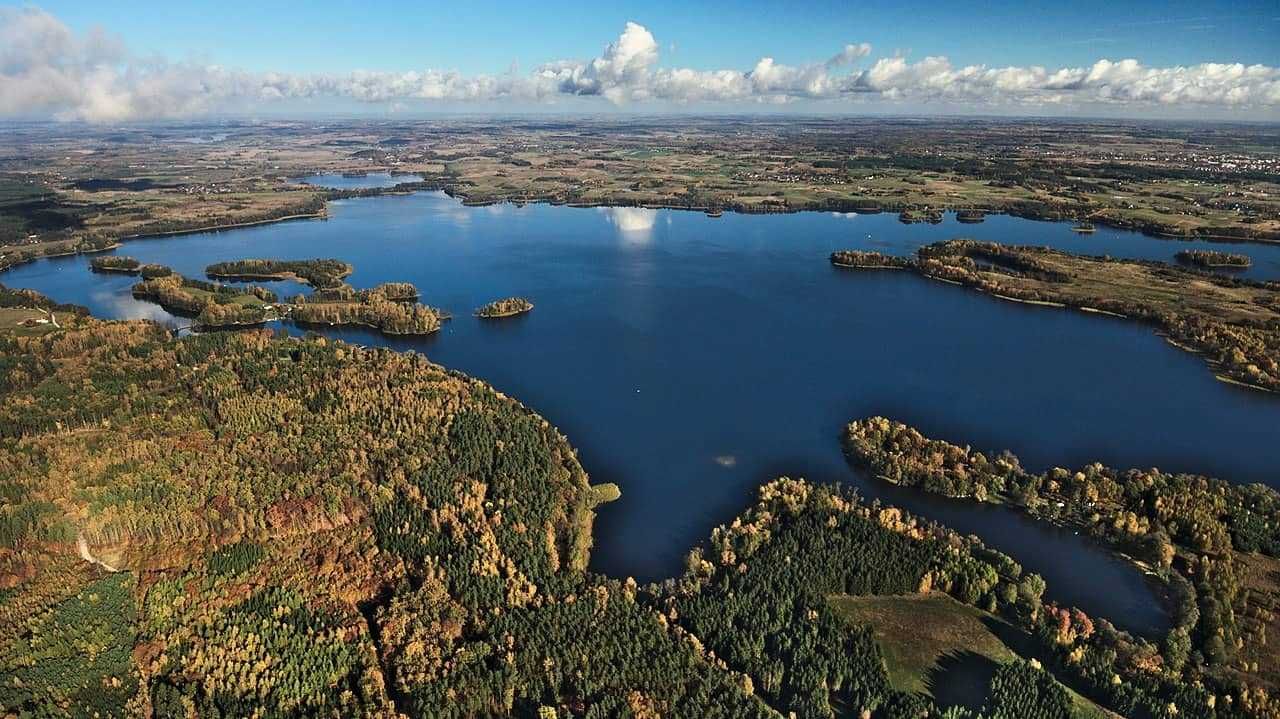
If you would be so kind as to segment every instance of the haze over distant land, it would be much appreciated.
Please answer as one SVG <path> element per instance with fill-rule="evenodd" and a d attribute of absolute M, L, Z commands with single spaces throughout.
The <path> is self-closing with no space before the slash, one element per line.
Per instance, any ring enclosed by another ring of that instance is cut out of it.
<path fill-rule="evenodd" d="M 1223 17 L 1165 17 L 1115 24 L 1106 36 L 1066 37 L 1089 28 L 1059 28 L 1057 42 L 1035 43 L 1036 34 L 1054 34 L 1054 27 L 1029 26 L 1022 39 L 1003 37 L 984 48 L 964 27 L 948 24 L 923 37 L 918 28 L 901 28 L 901 39 L 927 44 L 904 47 L 893 33 L 877 30 L 874 15 L 831 24 L 849 36 L 828 46 L 799 40 L 809 29 L 783 23 L 774 32 L 738 33 L 751 23 L 726 17 L 707 33 L 687 38 L 699 48 L 665 38 L 642 7 L 627 8 L 634 16 L 611 42 L 595 32 L 601 22 L 588 22 L 570 39 L 561 30 L 534 47 L 523 41 L 514 51 L 527 56 L 525 68 L 490 41 L 490 33 L 509 34 L 518 17 L 498 17 L 468 30 L 496 55 L 483 64 L 470 57 L 448 58 L 432 48 L 458 41 L 433 22 L 418 27 L 418 50 L 387 61 L 368 32 L 339 32 L 321 7 L 293 20 L 300 26 L 278 42 L 282 49 L 329 47 L 329 61 L 303 69 L 278 57 L 230 58 L 226 64 L 201 57 L 203 46 L 172 54 L 156 36 L 192 33 L 182 19 L 150 21 L 143 33 L 135 17 L 118 29 L 114 18 L 75 5 L 51 11 L 35 7 L 0 7 L 0 118 L 110 122 L 160 120 L 222 115 L 416 114 L 443 111 L 502 112 L 726 112 L 885 113 L 1160 117 L 1270 121 L 1280 119 L 1280 72 L 1267 39 L 1280 41 L 1280 18 L 1264 6 L 1220 8 Z M 1212 33 L 1218 20 L 1242 26 L 1240 41 L 1221 45 L 1194 39 Z M 604 46 L 590 59 L 564 59 L 591 49 Z M 382 24 L 393 23 L 399 13 L 380 10 Z M 866 42 L 862 27 L 890 43 Z M 962 62 L 934 48 L 959 50 Z M 423 56 L 438 64 L 415 70 Z M 1010 62 L 1009 44 L 1022 48 Z M 682 65 L 686 57 L 696 58 L 696 67 Z M 296 33 L 314 31 L 305 42 Z"/>

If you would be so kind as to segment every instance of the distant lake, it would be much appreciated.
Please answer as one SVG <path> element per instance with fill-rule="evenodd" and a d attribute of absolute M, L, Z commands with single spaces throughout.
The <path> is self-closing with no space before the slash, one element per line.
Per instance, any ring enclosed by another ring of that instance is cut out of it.
<path fill-rule="evenodd" d="M 903 272 L 850 272 L 831 268 L 826 257 L 834 249 L 863 248 L 906 254 L 921 244 L 959 236 L 1165 260 L 1179 249 L 1199 245 L 1101 229 L 1095 235 L 1075 235 L 1068 225 L 990 216 L 984 224 L 902 225 L 893 215 L 844 216 L 822 213 L 759 216 L 618 208 L 582 209 L 541 205 L 468 208 L 438 192 L 332 202 L 329 220 L 304 220 L 226 231 L 130 242 L 118 251 L 198 278 L 211 262 L 248 257 L 335 257 L 354 263 L 357 288 L 397 279 L 416 283 L 426 303 L 452 311 L 456 318 L 432 338 L 391 338 L 363 330 L 325 330 L 325 334 L 364 344 L 421 351 L 437 362 L 486 380 L 542 414 L 569 436 L 594 482 L 617 481 L 624 497 L 600 510 L 592 567 L 612 575 L 654 580 L 680 573 L 685 552 L 744 508 L 761 482 L 782 474 L 843 483 L 981 538 L 1047 578 L 1050 596 L 1140 632 L 1156 632 L 1168 623 L 1141 574 L 1073 532 L 1040 525 L 1006 509 L 934 498 L 885 485 L 848 468 L 838 438 L 848 420 L 878 413 L 910 423 L 931 436 L 984 449 L 1012 449 L 1029 468 L 1103 463 L 1205 473 L 1238 482 L 1280 483 L 1280 398 L 1217 382 L 1197 356 L 1174 349 L 1143 325 L 1114 318 L 1010 303 Z M 33 288 L 106 317 L 168 317 L 159 307 L 130 298 L 131 277 L 90 274 L 87 256 L 38 261 L 0 275 L 5 285 Z M 529 315 L 484 323 L 470 316 L 475 306 L 508 295 L 525 295 L 537 305 Z M 1231 245 L 1256 260 L 1251 272 L 1280 277 L 1280 246 Z M 303 290 L 296 285 L 271 283 L 283 295 Z"/>
<path fill-rule="evenodd" d="M 300 179 L 304 183 L 322 187 L 341 189 L 354 189 L 392 187 L 401 183 L 416 182 L 421 181 L 422 176 L 417 174 L 405 174 L 371 173 L 364 175 L 323 174 L 310 176 Z"/>

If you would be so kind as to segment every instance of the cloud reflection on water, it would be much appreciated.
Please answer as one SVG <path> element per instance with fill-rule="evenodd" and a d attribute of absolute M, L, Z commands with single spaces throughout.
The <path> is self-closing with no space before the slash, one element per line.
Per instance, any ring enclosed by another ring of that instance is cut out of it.
<path fill-rule="evenodd" d="M 136 300 L 130 295 L 122 295 L 115 291 L 102 291 L 91 294 L 93 301 L 109 308 L 109 312 L 106 316 L 116 319 L 139 319 L 163 322 L 173 319 L 172 315 L 153 303 Z"/>
<path fill-rule="evenodd" d="M 633 207 L 606 207 L 598 209 L 605 213 L 610 223 L 618 229 L 621 239 L 627 244 L 646 244 L 652 239 L 652 232 L 659 214 L 656 209 Z"/>

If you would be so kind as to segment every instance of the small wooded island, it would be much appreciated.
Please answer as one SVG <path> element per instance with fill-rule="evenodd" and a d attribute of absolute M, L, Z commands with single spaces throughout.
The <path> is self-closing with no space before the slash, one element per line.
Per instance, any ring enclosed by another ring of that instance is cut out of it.
<path fill-rule="evenodd" d="M 140 268 L 144 279 L 132 288 L 134 298 L 155 302 L 172 313 L 195 319 L 195 326 L 200 329 L 229 329 L 257 325 L 276 320 L 288 320 L 300 325 L 365 326 L 390 335 L 424 335 L 436 332 L 449 317 L 444 311 L 416 303 L 419 293 L 415 286 L 406 282 L 390 282 L 359 291 L 339 279 L 353 272 L 351 265 L 335 260 L 276 261 L 272 260 L 241 260 L 210 265 L 206 272 L 213 277 L 269 280 L 296 279 L 317 287 L 310 295 L 298 295 L 283 302 L 270 290 L 263 287 L 229 285 L 184 277 L 163 266 L 147 265 Z"/>
<path fill-rule="evenodd" d="M 510 297 L 491 302 L 475 310 L 475 317 L 490 319 L 508 317 L 528 312 L 535 306 L 527 299 L 520 297 Z"/>
<path fill-rule="evenodd" d="M 911 267 L 914 262 L 912 258 L 889 255 L 879 252 L 846 250 L 833 252 L 830 257 L 832 264 L 838 267 L 864 269 L 906 269 Z"/>
<path fill-rule="evenodd" d="M 944 214 L 941 209 L 933 208 L 918 209 L 910 208 L 902 210 L 899 214 L 899 221 L 904 224 L 913 224 L 925 222 L 932 224 L 940 224 L 944 218 Z"/>
<path fill-rule="evenodd" d="M 131 274 L 137 274 L 142 263 L 133 257 L 118 255 L 111 255 L 93 258 L 90 262 L 91 271 L 97 272 Z"/>
<path fill-rule="evenodd" d="M 166 266 L 153 263 L 143 264 L 134 258 L 126 256 L 107 256 L 92 259 L 90 263 L 90 271 L 102 273 L 113 273 L 131 275 L 140 275 L 144 280 L 169 276 L 174 272 Z"/>
<path fill-rule="evenodd" d="M 1206 268 L 1248 268 L 1253 262 L 1248 255 L 1205 250 L 1184 250 L 1176 253 L 1175 257 L 1180 261 Z"/>
<path fill-rule="evenodd" d="M 163 265 L 156 265 L 152 264 L 144 265 L 133 258 L 115 255 L 108 257 L 96 257 L 88 263 L 88 268 L 96 273 L 113 273 L 121 275 L 141 275 L 143 280 L 152 280 L 168 276 L 173 274 L 173 270 Z"/>
<path fill-rule="evenodd" d="M 351 264 L 334 259 L 282 260 L 264 259 L 244 259 L 212 264 L 205 268 L 206 275 L 211 279 L 250 281 L 258 280 L 275 281 L 292 279 L 319 288 L 339 286 L 354 270 Z"/>

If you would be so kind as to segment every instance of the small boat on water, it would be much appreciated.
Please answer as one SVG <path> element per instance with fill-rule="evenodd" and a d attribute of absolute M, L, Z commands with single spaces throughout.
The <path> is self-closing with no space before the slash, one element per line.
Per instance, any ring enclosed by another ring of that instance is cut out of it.
<path fill-rule="evenodd" d="M 712 218 L 719 218 L 723 216 L 723 211 L 719 209 L 711 209 L 706 211 L 706 216 Z"/>
<path fill-rule="evenodd" d="M 1086 222 L 1081 222 L 1072 227 L 1073 232 L 1084 234 L 1088 234 L 1096 232 L 1096 228 L 1092 223 Z"/>

